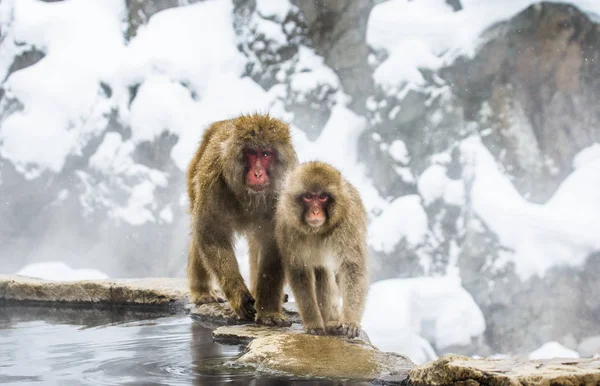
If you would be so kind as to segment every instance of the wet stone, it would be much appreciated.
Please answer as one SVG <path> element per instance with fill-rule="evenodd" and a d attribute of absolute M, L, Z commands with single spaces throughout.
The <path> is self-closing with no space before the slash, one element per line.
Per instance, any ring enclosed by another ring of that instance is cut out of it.
<path fill-rule="evenodd" d="M 383 384 L 384 378 L 393 376 L 394 382 L 405 379 L 410 369 L 416 365 L 405 356 L 379 351 L 364 338 L 352 339 L 336 336 L 314 336 L 304 333 L 302 326 L 294 323 L 291 328 L 280 328 L 264 327 L 253 325 L 220 327 L 213 332 L 215 341 L 227 344 L 247 344 L 247 352 L 233 363 L 234 366 L 252 366 L 262 373 L 312 378 L 345 379 L 360 381 L 378 381 Z"/>

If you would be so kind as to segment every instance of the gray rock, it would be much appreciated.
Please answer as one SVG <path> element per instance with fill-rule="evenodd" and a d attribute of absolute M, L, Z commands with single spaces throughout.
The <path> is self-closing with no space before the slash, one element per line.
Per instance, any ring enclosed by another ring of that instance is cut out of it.
<path fill-rule="evenodd" d="M 527 386 L 560 385 L 570 386 L 581 385 L 591 385 L 600 383 L 600 359 L 558 359 L 531 361 L 476 359 L 454 355 L 449 355 L 440 358 L 436 361 L 416 367 L 410 371 L 408 384 L 416 386 L 460 386 L 482 386 L 486 385 Z"/>

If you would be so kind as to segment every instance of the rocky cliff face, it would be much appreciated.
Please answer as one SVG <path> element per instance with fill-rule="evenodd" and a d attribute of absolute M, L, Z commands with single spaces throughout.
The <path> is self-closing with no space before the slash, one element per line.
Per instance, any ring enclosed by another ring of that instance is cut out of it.
<path fill-rule="evenodd" d="M 357 154 L 380 197 L 392 205 L 405 197 L 414 197 L 426 215 L 423 238 L 399 237 L 399 242 L 383 247 L 373 243 L 374 279 L 457 273 L 486 315 L 487 330 L 471 347 L 435 347 L 442 352 L 450 349 L 465 353 L 526 352 L 551 339 L 572 347 L 588 335 L 600 334 L 600 302 L 590 295 L 600 273 L 600 254 L 589 252 L 583 263 L 575 266 L 553 266 L 539 274 L 521 275 L 519 259 L 523 256 L 482 212 L 480 193 L 481 176 L 471 159 L 474 148 L 490 152 L 492 162 L 529 203 L 547 204 L 565 178 L 574 172 L 573 159 L 580 151 L 600 141 L 600 111 L 596 107 L 600 92 L 600 24 L 572 4 L 538 3 L 486 29 L 473 52 L 456 57 L 440 66 L 418 68 L 422 82 L 417 88 L 406 82 L 390 87 L 375 80 L 374 71 L 389 59 L 391 53 L 367 43 L 367 30 L 371 9 L 387 4 L 368 0 L 307 2 L 301 1 L 270 7 L 265 2 L 235 0 L 230 8 L 235 45 L 244 62 L 241 76 L 258 84 L 272 99 L 271 108 L 303 131 L 309 140 L 317 140 L 337 106 L 344 105 L 367 123 L 357 143 Z M 184 272 L 188 231 L 182 167 L 173 156 L 176 147 L 191 140 L 173 127 L 180 122 L 165 121 L 158 135 L 137 138 L 134 107 L 149 91 L 141 75 L 122 83 L 101 78 L 95 86 L 95 102 L 85 119 L 66 121 L 71 129 L 83 133 L 60 168 L 40 168 L 35 163 L 16 161 L 5 132 L 31 102 L 14 92 L 15 75 L 47 59 L 51 48 L 36 43 L 15 25 L 10 1 L 2 9 L 0 56 L 3 60 L 0 108 L 0 236 L 2 271 L 14 272 L 30 261 L 61 259 L 74 266 L 94 266 L 113 277 L 180 275 Z M 161 11 L 191 4 L 196 1 L 127 1 L 120 12 L 124 26 L 121 38 L 126 46 L 133 46 L 148 33 L 145 28 Z M 209 92 L 184 76 L 172 80 L 191 102 L 202 101 Z M 449 9 L 463 13 L 461 2 L 447 2 Z M 173 94 L 166 93 L 163 102 L 173 99 Z M 372 218 L 382 215 L 375 207 Z"/>

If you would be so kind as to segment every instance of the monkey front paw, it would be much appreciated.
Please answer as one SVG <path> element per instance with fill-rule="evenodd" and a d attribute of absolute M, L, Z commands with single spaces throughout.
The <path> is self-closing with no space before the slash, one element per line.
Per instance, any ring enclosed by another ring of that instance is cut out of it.
<path fill-rule="evenodd" d="M 213 291 L 217 300 L 217 302 L 222 303 L 226 302 L 227 301 L 226 297 L 222 292 L 218 290 L 215 290 Z"/>
<path fill-rule="evenodd" d="M 307 328 L 306 331 L 308 334 L 313 335 L 317 335 L 321 336 L 326 335 L 326 330 L 322 327 L 317 327 L 313 328 Z"/>
<path fill-rule="evenodd" d="M 340 335 L 345 335 L 349 338 L 355 338 L 359 336 L 361 329 L 360 325 L 356 323 L 346 323 L 342 322 L 340 326 L 339 324 L 338 330 Z"/>
<path fill-rule="evenodd" d="M 258 313 L 256 317 L 256 323 L 262 325 L 270 326 L 285 327 L 291 327 L 291 322 L 281 313 Z"/>
<path fill-rule="evenodd" d="M 229 304 L 234 313 L 241 319 L 247 319 L 254 320 L 256 313 L 254 306 L 255 300 L 248 291 L 243 291 L 240 295 L 233 297 L 229 300 Z"/>
<path fill-rule="evenodd" d="M 210 303 L 217 303 L 217 302 L 221 303 L 226 301 L 225 297 L 221 295 L 214 291 L 210 290 L 209 291 L 195 292 L 190 293 L 190 301 L 195 304 L 200 305 Z"/>

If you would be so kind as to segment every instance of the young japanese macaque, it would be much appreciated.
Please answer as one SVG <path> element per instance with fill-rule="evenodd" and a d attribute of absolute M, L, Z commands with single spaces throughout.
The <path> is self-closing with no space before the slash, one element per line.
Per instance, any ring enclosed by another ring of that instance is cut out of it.
<path fill-rule="evenodd" d="M 323 162 L 309 162 L 302 164 L 288 175 L 277 206 L 276 219 L 276 237 L 284 263 L 286 275 L 296 300 L 306 331 L 311 334 L 321 335 L 326 333 L 346 335 L 350 338 L 358 337 L 368 289 L 368 256 L 366 243 L 367 225 L 367 216 L 358 192 L 350 183 L 345 180 L 337 169 Z M 342 308 L 340 316 L 338 289 L 342 298 Z"/>
<path fill-rule="evenodd" d="M 253 114 L 213 123 L 205 132 L 199 147 L 188 169 L 187 180 L 191 214 L 191 239 L 188 261 L 188 277 L 191 301 L 200 304 L 225 300 L 214 284 L 220 287 L 235 314 L 242 319 L 256 319 L 256 323 L 270 325 L 290 325 L 282 313 L 284 277 L 282 262 L 274 235 L 274 217 L 278 190 L 283 180 L 285 173 L 297 165 L 297 157 L 291 143 L 289 125 L 268 115 Z M 235 233 L 244 234 L 248 239 L 250 259 L 250 291 L 244 282 L 234 253 L 234 237 Z"/>

